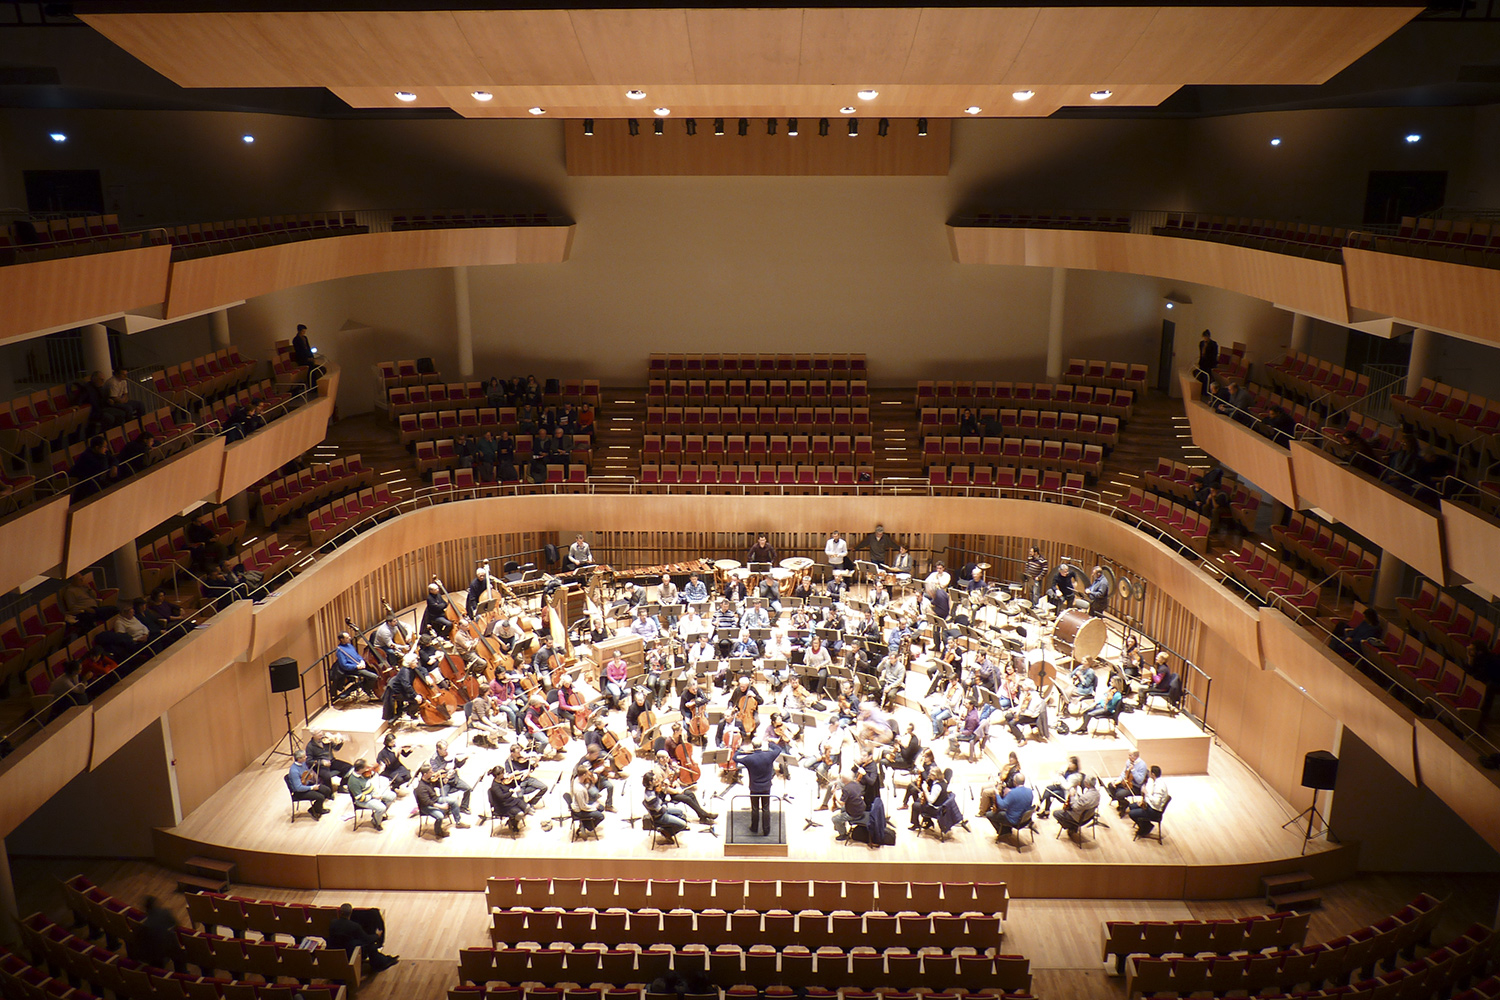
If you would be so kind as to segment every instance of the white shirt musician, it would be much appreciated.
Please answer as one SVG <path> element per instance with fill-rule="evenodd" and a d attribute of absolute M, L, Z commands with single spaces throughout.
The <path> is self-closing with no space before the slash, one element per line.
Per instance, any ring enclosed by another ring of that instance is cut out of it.
<path fill-rule="evenodd" d="M 582 533 L 575 535 L 575 540 L 569 548 L 566 560 L 569 569 L 575 569 L 582 566 L 593 564 L 594 560 L 589 546 Z"/>
<path fill-rule="evenodd" d="M 848 550 L 848 545 L 839 532 L 835 531 L 831 533 L 825 544 L 825 555 L 830 569 L 844 569 Z"/>

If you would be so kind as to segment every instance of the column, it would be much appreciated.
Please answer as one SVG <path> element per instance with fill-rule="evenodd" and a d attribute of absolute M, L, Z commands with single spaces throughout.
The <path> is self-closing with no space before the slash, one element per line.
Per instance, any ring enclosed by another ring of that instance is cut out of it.
<path fill-rule="evenodd" d="M 466 379 L 472 378 L 474 374 L 473 346 L 468 266 L 458 266 L 453 268 L 458 362 L 459 374 Z"/>
<path fill-rule="evenodd" d="M 18 930 L 19 918 L 7 850 L 4 841 L 0 839 L 0 942 L 13 947 L 20 943 Z"/>
<path fill-rule="evenodd" d="M 231 496 L 227 502 L 226 507 L 231 521 L 250 521 L 250 491 L 246 490 Z"/>
<path fill-rule="evenodd" d="M 231 334 L 227 309 L 222 309 L 209 314 L 211 337 L 211 346 L 215 351 L 231 346 Z"/>
<path fill-rule="evenodd" d="M 112 373 L 113 365 L 110 355 L 108 329 L 102 324 L 90 324 L 82 328 L 82 343 L 85 366 L 89 374 L 95 371 L 103 372 L 107 378 Z"/>
<path fill-rule="evenodd" d="M 1429 377 L 1432 355 L 1436 345 L 1437 335 L 1427 329 L 1415 328 L 1413 331 L 1408 370 L 1404 392 L 1408 396 L 1415 396 L 1423 378 Z"/>
<path fill-rule="evenodd" d="M 1407 566 L 1404 562 L 1397 558 L 1388 550 L 1383 550 L 1377 573 L 1373 595 L 1373 605 L 1379 608 L 1391 608 L 1402 591 L 1402 587 Z"/>
<path fill-rule="evenodd" d="M 131 541 L 115 551 L 113 555 L 113 567 L 115 571 L 115 583 L 119 590 L 118 599 L 123 602 L 137 597 L 144 596 L 139 564 L 139 555 L 135 542 Z"/>
<path fill-rule="evenodd" d="M 1291 332 L 1290 351 L 1308 353 L 1313 327 L 1313 321 L 1312 317 L 1299 313 L 1294 313 Z"/>
<path fill-rule="evenodd" d="M 1052 271 L 1051 297 L 1049 317 L 1046 363 L 1046 374 L 1048 378 L 1055 381 L 1061 376 L 1064 364 L 1063 353 L 1063 327 L 1065 315 L 1065 305 L 1067 269 L 1062 267 L 1054 267 Z"/>

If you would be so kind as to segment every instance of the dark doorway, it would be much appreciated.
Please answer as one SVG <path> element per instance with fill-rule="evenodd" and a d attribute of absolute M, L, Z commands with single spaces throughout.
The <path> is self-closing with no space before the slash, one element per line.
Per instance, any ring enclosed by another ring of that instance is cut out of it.
<path fill-rule="evenodd" d="M 1363 223 L 1398 225 L 1403 216 L 1416 217 L 1431 213 L 1444 205 L 1447 171 L 1370 171 L 1368 181 Z"/>
<path fill-rule="evenodd" d="M 71 213 L 79 215 L 102 215 L 104 210 L 101 174 L 96 170 L 28 170 L 23 172 L 28 211 L 34 214 L 54 214 Z"/>
<path fill-rule="evenodd" d="M 1170 392 L 1170 386 L 1173 368 L 1172 361 L 1174 354 L 1175 325 L 1173 321 L 1163 319 L 1156 384 L 1157 389 L 1164 392 Z"/>

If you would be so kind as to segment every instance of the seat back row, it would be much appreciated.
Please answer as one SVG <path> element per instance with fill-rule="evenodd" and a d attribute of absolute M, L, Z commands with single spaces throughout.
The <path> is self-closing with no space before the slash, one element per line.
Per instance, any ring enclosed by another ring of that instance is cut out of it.
<path fill-rule="evenodd" d="M 918 384 L 916 402 L 918 407 L 939 406 L 974 407 L 1015 405 L 1035 409 L 1074 410 L 1082 412 L 1096 412 L 1127 419 L 1132 415 L 1135 392 L 1130 389 L 1114 389 L 1067 383 L 1041 383 L 998 381 L 936 381 L 920 380 Z"/>
<path fill-rule="evenodd" d="M 986 1000 L 1037 1000 L 1028 991 L 987 990 L 972 992 L 959 988 L 936 991 L 926 990 L 919 992 L 884 989 L 878 993 L 852 986 L 830 988 L 820 985 L 796 989 L 781 984 L 759 987 L 743 984 L 721 988 L 714 986 L 702 993 L 653 992 L 648 986 L 633 984 L 624 987 L 608 984 L 572 985 L 562 988 L 537 984 L 515 985 L 492 983 L 481 985 L 469 983 L 449 987 L 446 1000 L 761 1000 L 795 1000 L 799 997 L 809 1000 Z M 1463 1000 L 1497 1000 L 1493 997 L 1464 997 Z"/>
<path fill-rule="evenodd" d="M 792 379 L 788 380 L 747 378 L 713 379 L 666 379 L 654 378 L 647 381 L 647 403 L 654 405 L 869 405 L 869 386 L 865 379 Z"/>
<path fill-rule="evenodd" d="M 808 909 L 865 911 L 879 909 L 889 912 L 972 911 L 1007 914 L 1009 898 L 1006 882 L 939 882 L 795 880 L 555 878 L 530 878 L 490 878 L 486 884 L 487 903 L 491 907 L 575 907 L 642 909 L 647 907 L 733 910 Z"/>
<path fill-rule="evenodd" d="M 1281 912 L 1226 920 L 1131 921 L 1104 921 L 1101 928 L 1102 959 L 1108 960 L 1112 955 L 1121 960 L 1132 955 L 1160 956 L 1175 953 L 1191 956 L 1203 953 L 1227 954 L 1239 951 L 1260 952 L 1270 948 L 1285 949 L 1303 944 L 1311 916 L 1310 912 Z"/>
<path fill-rule="evenodd" d="M 645 487 L 683 485 L 732 486 L 783 489 L 789 487 L 812 489 L 833 486 L 839 487 L 873 483 L 874 466 L 870 465 L 754 464 L 672 464 L 643 463 L 640 470 L 640 484 Z"/>
<path fill-rule="evenodd" d="M 187 406 L 192 399 L 211 399 L 246 383 L 254 376 L 257 364 L 255 360 L 241 355 L 236 347 L 230 346 L 192 360 L 156 371 L 151 377 L 155 391 L 178 405 Z"/>
<path fill-rule="evenodd" d="M 815 432 L 869 433 L 872 426 L 870 408 L 866 406 L 731 405 L 722 407 L 710 406 L 648 406 L 645 427 L 648 432 L 677 431 L 730 434 L 735 433 L 810 433 Z"/>
<path fill-rule="evenodd" d="M 998 409 L 994 407 L 980 407 L 977 411 L 978 434 L 988 438 L 1022 435 L 1106 444 L 1112 447 L 1118 445 L 1120 433 L 1120 417 L 1088 411 L 1064 410 Z M 919 413 L 919 426 L 922 434 L 929 436 L 937 434 L 950 435 L 961 432 L 960 407 L 924 407 Z"/>
<path fill-rule="evenodd" d="M 950 466 L 938 465 L 928 467 L 928 485 L 932 487 L 946 487 L 992 489 L 1003 491 L 1013 490 L 1024 498 L 1035 491 L 1051 494 L 1077 494 L 1086 487 L 1086 477 L 1083 471 L 1066 471 L 1056 468 L 1040 468 L 1032 466 L 996 466 L 981 464 L 959 464 Z"/>
<path fill-rule="evenodd" d="M 330 923 L 338 917 L 339 907 L 263 900 L 218 893 L 188 893 L 185 897 L 189 919 L 206 930 L 227 928 L 239 933 L 253 931 L 269 939 L 282 935 L 298 940 L 311 935 L 326 938 Z"/>
<path fill-rule="evenodd" d="M 701 372 L 708 374 L 721 372 L 727 375 L 742 375 L 782 373 L 851 373 L 861 377 L 867 368 L 867 356 L 861 353 L 792 354 L 782 353 L 752 354 L 679 354 L 655 353 L 648 358 L 648 370 L 651 375 L 668 372 Z"/>

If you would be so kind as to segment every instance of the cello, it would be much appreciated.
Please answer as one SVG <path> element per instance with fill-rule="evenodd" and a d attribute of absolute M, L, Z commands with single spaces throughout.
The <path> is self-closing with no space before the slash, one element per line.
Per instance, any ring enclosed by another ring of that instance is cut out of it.
<path fill-rule="evenodd" d="M 450 724 L 454 711 L 463 705 L 459 694 L 449 686 L 434 686 L 428 678 L 418 657 L 417 662 L 413 668 L 412 687 L 421 700 L 419 708 L 423 724 L 433 726 L 445 726 Z"/>
<path fill-rule="evenodd" d="M 737 717 L 744 733 L 753 733 L 758 726 L 758 711 L 759 703 L 752 689 L 746 693 L 740 702 L 737 713 Z"/>
<path fill-rule="evenodd" d="M 705 704 L 701 703 L 694 708 L 692 715 L 687 724 L 687 730 L 690 736 L 700 739 L 706 736 L 710 726 L 706 713 Z"/>
<path fill-rule="evenodd" d="M 601 736 L 601 745 L 613 762 L 615 768 L 622 773 L 634 758 L 633 753 L 621 738 L 614 732 L 605 728 L 601 725 L 599 729 Z"/>
<path fill-rule="evenodd" d="M 546 732 L 549 743 L 553 749 L 559 751 L 566 747 L 570 740 L 570 725 L 562 721 L 550 707 L 544 707 L 537 713 L 536 724 Z"/>
<path fill-rule="evenodd" d="M 683 740 L 677 744 L 673 752 L 679 766 L 677 779 L 684 790 L 694 785 L 701 776 L 701 766 L 693 760 L 691 744 Z"/>

